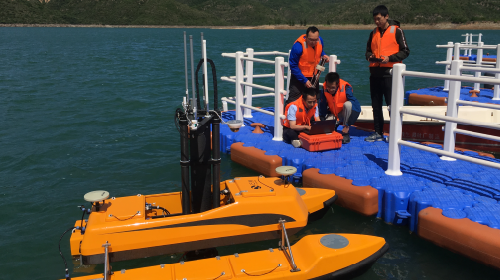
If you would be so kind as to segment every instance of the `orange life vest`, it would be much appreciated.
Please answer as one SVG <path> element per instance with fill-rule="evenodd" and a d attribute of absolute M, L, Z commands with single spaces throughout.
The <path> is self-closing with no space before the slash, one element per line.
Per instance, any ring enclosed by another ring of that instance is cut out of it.
<path fill-rule="evenodd" d="M 298 63 L 298 66 L 302 73 L 306 77 L 313 77 L 315 67 L 319 63 L 321 58 L 321 54 L 323 50 L 322 47 L 321 40 L 319 40 L 314 48 L 308 46 L 306 40 L 306 34 L 302 34 L 295 42 L 299 42 L 302 46 L 302 51 L 303 51 Z"/>
<path fill-rule="evenodd" d="M 375 54 L 376 58 L 382 58 L 382 56 L 389 56 L 395 54 L 399 51 L 399 46 L 396 39 L 396 31 L 398 26 L 394 25 L 390 25 L 387 29 L 382 37 L 378 27 L 374 29 L 371 44 L 371 49 L 373 54 Z M 372 67 L 393 67 L 393 65 L 397 63 L 401 63 L 401 61 L 397 62 L 389 62 L 385 64 L 380 63 L 376 62 L 371 62 L 369 66 Z"/>
<path fill-rule="evenodd" d="M 296 105 L 297 109 L 296 116 L 296 125 L 311 125 L 310 121 L 315 115 L 315 113 L 317 109 L 317 104 L 315 104 L 313 108 L 306 112 L 306 108 L 302 97 L 290 103 L 286 106 L 285 112 L 285 116 L 288 116 L 288 111 L 290 106 L 292 105 Z M 283 126 L 290 128 L 290 124 L 287 118 L 286 117 L 283 121 Z"/>
<path fill-rule="evenodd" d="M 345 91 L 347 86 L 352 87 L 349 83 L 341 79 L 340 78 L 336 93 L 333 95 L 326 90 L 326 81 L 324 82 L 323 87 L 325 96 L 327 100 L 328 106 L 331 112 L 338 118 L 338 114 L 343 110 L 343 106 L 344 104 L 347 100 Z"/>

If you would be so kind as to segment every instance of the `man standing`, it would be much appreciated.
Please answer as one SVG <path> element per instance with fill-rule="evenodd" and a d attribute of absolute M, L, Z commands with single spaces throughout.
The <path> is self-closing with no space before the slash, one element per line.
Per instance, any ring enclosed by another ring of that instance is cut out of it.
<path fill-rule="evenodd" d="M 312 26 L 307 29 L 306 34 L 301 35 L 295 42 L 291 50 L 289 60 L 289 67 L 291 71 L 291 77 L 287 102 L 286 105 L 298 99 L 305 90 L 312 87 L 311 80 L 313 76 L 314 70 L 319 63 L 322 56 L 328 63 L 329 58 L 323 51 L 324 43 L 323 45 L 323 40 L 319 35 L 319 31 L 317 27 Z"/>
<path fill-rule="evenodd" d="M 285 115 L 286 117 L 283 122 L 283 139 L 285 143 L 290 143 L 297 148 L 301 146 L 302 144 L 298 137 L 299 133 L 305 130 L 311 130 L 311 119 L 318 121 L 319 117 L 317 107 L 317 95 L 315 89 L 309 88 L 304 91 L 302 97 L 288 104 L 285 109 Z"/>
<path fill-rule="evenodd" d="M 373 18 L 377 27 L 371 32 L 367 44 L 365 57 L 370 63 L 370 90 L 372 103 L 375 133 L 365 138 L 365 141 L 371 142 L 384 140 L 383 131 L 384 120 L 382 111 L 383 99 L 384 97 L 390 113 L 392 82 L 391 70 L 394 64 L 399 63 L 409 56 L 410 52 L 403 32 L 400 28 L 400 23 L 394 20 L 390 20 L 387 7 L 380 5 L 373 10 Z"/>
<path fill-rule="evenodd" d="M 329 113 L 335 115 L 337 122 L 341 121 L 343 125 L 342 133 L 343 137 L 342 143 L 346 144 L 350 142 L 349 127 L 354 124 L 360 115 L 361 109 L 359 101 L 354 97 L 352 87 L 349 83 L 339 78 L 339 73 L 331 72 L 326 75 L 324 84 L 323 85 L 323 89 L 320 94 L 319 106 L 319 116 L 321 120 L 324 120 Z"/>

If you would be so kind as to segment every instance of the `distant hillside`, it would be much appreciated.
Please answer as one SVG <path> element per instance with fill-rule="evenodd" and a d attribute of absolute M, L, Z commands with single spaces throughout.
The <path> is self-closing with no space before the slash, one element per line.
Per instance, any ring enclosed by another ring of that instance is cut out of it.
<path fill-rule="evenodd" d="M 0 24 L 96 24 L 119 25 L 182 25 L 225 26 L 229 25 L 250 26 L 273 24 L 303 25 L 320 24 L 372 24 L 371 10 L 382 2 L 371 0 L 250 0 L 243 1 L 237 0 L 75 0 L 52 0 L 48 2 L 37 0 L 0 0 Z M 500 21 L 500 0 L 388 0 L 383 2 L 389 9 L 391 18 L 410 24 L 431 24 L 443 22 L 464 23 L 475 21 Z"/>

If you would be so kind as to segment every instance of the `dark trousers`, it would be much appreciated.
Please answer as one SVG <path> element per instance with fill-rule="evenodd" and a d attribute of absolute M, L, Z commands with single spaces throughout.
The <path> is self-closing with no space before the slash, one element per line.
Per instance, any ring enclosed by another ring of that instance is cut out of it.
<path fill-rule="evenodd" d="M 390 106 L 391 104 L 392 81 L 392 77 L 370 77 L 370 89 L 372 105 L 374 122 L 374 130 L 381 135 L 383 135 L 383 129 L 384 121 L 382 108 L 383 104 L 383 99 L 385 98 L 386 105 Z"/>
<path fill-rule="evenodd" d="M 294 75 L 291 75 L 289 90 L 288 94 L 288 98 L 284 105 L 284 109 L 289 103 L 293 102 L 302 96 L 302 94 L 307 88 L 304 84 L 297 79 Z M 316 89 L 317 94 L 319 99 L 319 84 Z M 306 78 L 310 81 L 313 78 L 311 77 Z"/>
<path fill-rule="evenodd" d="M 294 140 L 299 140 L 298 136 L 299 134 L 300 133 L 290 128 L 283 126 L 283 140 L 284 142 L 289 144 Z"/>

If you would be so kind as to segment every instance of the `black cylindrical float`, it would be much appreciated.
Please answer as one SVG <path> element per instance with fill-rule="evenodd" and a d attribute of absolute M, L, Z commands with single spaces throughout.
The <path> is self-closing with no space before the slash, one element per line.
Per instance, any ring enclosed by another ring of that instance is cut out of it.
<path fill-rule="evenodd" d="M 220 123 L 221 121 L 217 114 L 213 114 L 212 129 L 212 152 L 213 166 L 212 185 L 213 191 L 212 195 L 213 203 L 213 208 L 216 208 L 220 206 L 220 161 L 221 163 L 220 156 Z"/>
<path fill-rule="evenodd" d="M 190 135 L 190 148 L 191 154 L 190 158 L 191 170 L 192 213 L 198 213 L 203 212 L 211 209 L 211 166 L 210 161 L 211 157 L 210 140 L 210 122 L 202 122 L 201 118 L 197 121 L 201 122 L 196 130 L 191 130 Z"/>
<path fill-rule="evenodd" d="M 182 214 L 189 214 L 191 206 L 190 205 L 189 175 L 189 142 L 187 128 L 188 130 L 188 122 L 185 115 L 179 118 L 180 133 L 181 139 L 180 138 L 181 149 L 181 158 L 180 163 L 181 167 L 182 201 Z"/>

